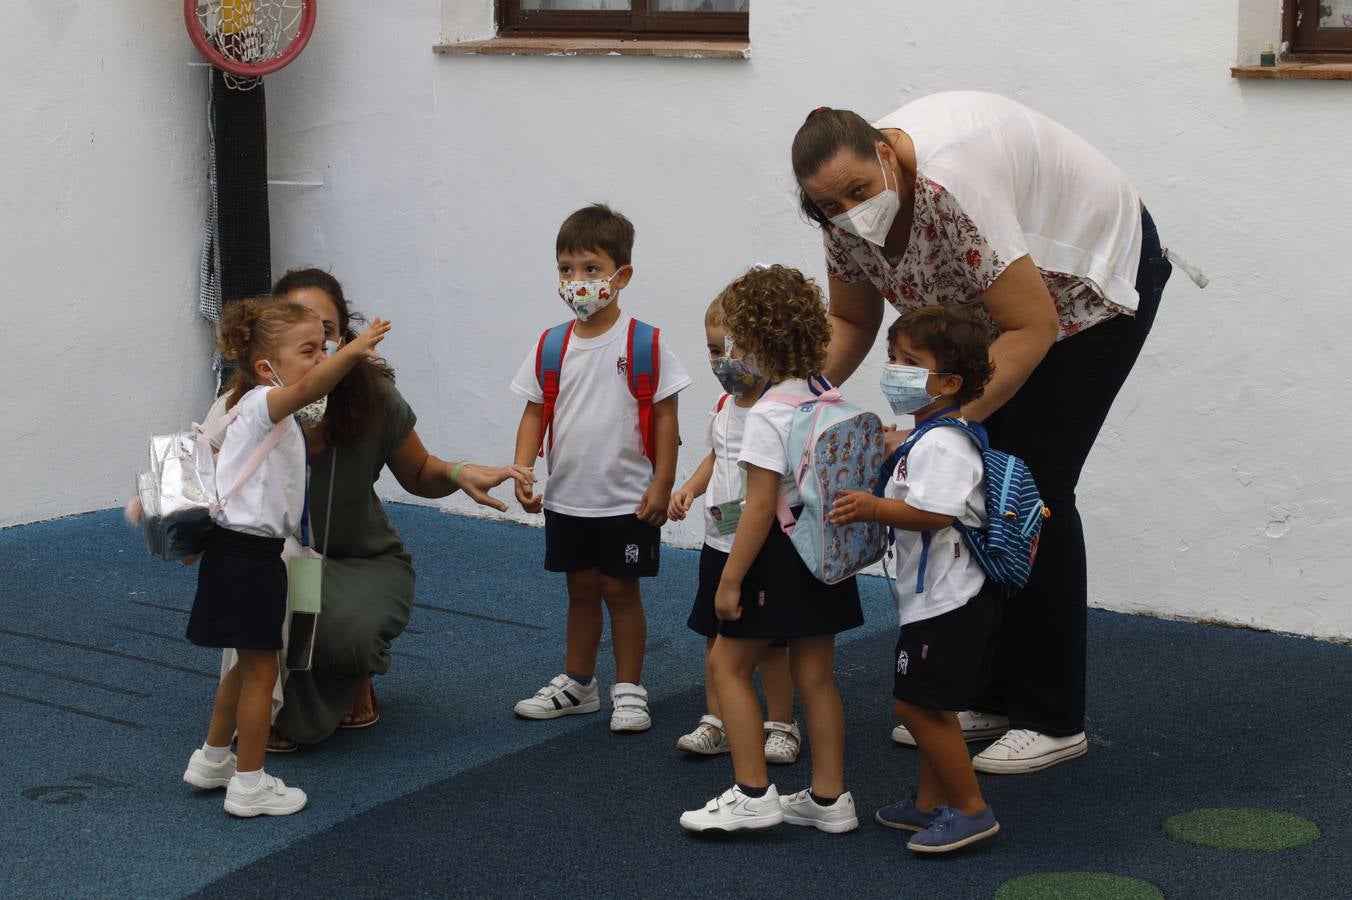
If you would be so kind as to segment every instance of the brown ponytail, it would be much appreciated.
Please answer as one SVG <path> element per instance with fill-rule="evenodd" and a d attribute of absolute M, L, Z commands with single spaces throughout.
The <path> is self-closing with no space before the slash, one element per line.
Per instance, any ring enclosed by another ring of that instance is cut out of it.
<path fill-rule="evenodd" d="M 810 112 L 794 137 L 791 152 L 793 171 L 797 181 L 800 206 L 804 216 L 826 230 L 832 227 L 828 217 L 812 202 L 802 187 L 802 181 L 815 173 L 841 150 L 849 150 L 861 159 L 873 158 L 878 142 L 888 143 L 886 137 L 855 112 L 825 107 L 819 107 Z"/>
<path fill-rule="evenodd" d="M 302 305 L 265 295 L 259 297 L 232 302 L 226 305 L 219 324 L 218 346 L 224 358 L 235 365 L 234 375 L 228 387 L 229 395 L 226 408 L 233 407 L 247 391 L 258 384 L 253 369 L 256 360 L 267 355 L 276 345 L 283 332 L 291 326 L 309 320 L 319 321 L 317 314 Z"/>

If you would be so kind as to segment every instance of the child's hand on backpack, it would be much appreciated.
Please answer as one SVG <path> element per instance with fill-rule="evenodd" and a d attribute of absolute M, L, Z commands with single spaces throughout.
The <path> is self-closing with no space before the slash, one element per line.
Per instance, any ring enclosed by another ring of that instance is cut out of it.
<path fill-rule="evenodd" d="M 653 482 L 649 486 L 645 492 L 641 503 L 636 513 L 637 518 L 644 523 L 657 527 L 664 525 L 668 518 L 668 511 L 671 500 L 670 491 Z"/>
<path fill-rule="evenodd" d="M 683 521 L 692 505 L 695 499 L 694 492 L 683 486 L 672 494 L 668 509 L 668 518 L 673 521 Z"/>
<path fill-rule="evenodd" d="M 516 499 L 524 511 L 528 513 L 541 513 L 543 502 L 543 495 L 535 493 L 532 485 L 519 479 L 514 482 L 514 490 Z"/>
<path fill-rule="evenodd" d="M 843 491 L 833 503 L 829 517 L 831 524 L 838 526 L 859 522 L 868 522 L 877 521 L 878 498 L 871 493 L 862 491 Z"/>
<path fill-rule="evenodd" d="M 731 584 L 725 580 L 720 582 L 715 597 L 715 612 L 720 621 L 734 621 L 741 618 L 741 584 Z"/>
<path fill-rule="evenodd" d="M 390 321 L 378 318 L 373 319 L 366 329 L 349 345 L 353 347 L 355 352 L 372 359 L 378 358 L 374 348 L 381 342 L 391 329 Z"/>

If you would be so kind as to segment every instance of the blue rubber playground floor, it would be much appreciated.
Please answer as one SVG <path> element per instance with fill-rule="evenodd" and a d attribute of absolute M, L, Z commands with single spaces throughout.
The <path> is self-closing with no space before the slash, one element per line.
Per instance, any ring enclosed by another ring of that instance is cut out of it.
<path fill-rule="evenodd" d="M 983 787 L 1005 830 L 987 845 L 943 859 L 913 858 L 902 835 L 863 821 L 855 834 L 834 836 L 788 827 L 725 839 L 689 837 L 676 824 L 680 811 L 700 804 L 731 782 L 728 758 L 686 759 L 672 747 L 703 710 L 701 639 L 684 628 L 698 559 L 695 552 L 665 549 L 662 576 L 644 586 L 651 638 L 646 673 L 655 725 L 646 735 L 611 735 L 605 714 L 541 722 L 516 720 L 510 707 L 560 670 L 563 579 L 542 572 L 542 531 L 396 504 L 390 512 L 416 558 L 417 607 L 388 674 L 376 682 L 384 719 L 377 725 L 268 762 L 269 770 L 310 792 L 310 807 L 290 818 L 238 821 L 223 814 L 221 792 L 197 793 L 179 780 L 188 755 L 203 739 L 219 658 L 183 640 L 196 571 L 150 558 L 115 510 L 0 531 L 0 897 L 321 896 L 625 897 L 756 896 L 948 897 L 1160 896 L 1152 893 L 1075 893 L 1026 877 L 1071 872 L 1129 876 L 1169 897 L 1352 897 L 1352 731 L 1352 646 L 1092 611 L 1089 649 L 1090 753 L 1080 760 L 1030 776 L 984 776 Z M 864 586 L 867 623 L 839 643 L 837 671 L 847 707 L 847 778 L 864 818 L 912 781 L 918 756 L 889 741 L 893 612 L 883 581 L 869 577 Z M 1294 814 L 1318 828 L 1314 841 L 1286 850 L 1226 850 L 1171 840 L 1162 823 L 1181 812 L 1245 806 Z M 808 755 L 771 773 L 784 792 L 807 785 Z M 612 682 L 611 661 L 603 658 L 599 678 Z"/>

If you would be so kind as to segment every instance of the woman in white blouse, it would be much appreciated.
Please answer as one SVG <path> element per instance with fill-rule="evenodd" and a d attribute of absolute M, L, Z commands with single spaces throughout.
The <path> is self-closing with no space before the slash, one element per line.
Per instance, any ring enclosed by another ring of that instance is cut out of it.
<path fill-rule="evenodd" d="M 1082 755 L 1088 747 L 1084 732 L 1087 587 L 1083 532 L 1075 504 L 1075 487 L 1086 456 L 1152 325 L 1170 268 L 1149 215 L 1132 185 L 1112 162 L 1069 130 L 1006 97 L 976 92 L 950 92 L 923 97 L 871 124 L 851 111 L 814 109 L 796 134 L 791 154 L 803 212 L 822 228 L 827 260 L 832 338 L 825 373 L 834 384 L 848 379 L 874 344 L 887 302 L 901 312 L 926 304 L 969 305 L 990 324 L 995 375 L 982 396 L 961 410 L 967 419 L 985 423 L 993 445 L 1027 460 L 1049 509 L 1031 582 L 1007 607 L 1001 649 L 982 708 L 959 714 L 968 740 L 1004 735 L 973 760 L 980 772 L 1030 772 Z M 900 726 L 893 738 L 913 743 Z"/>

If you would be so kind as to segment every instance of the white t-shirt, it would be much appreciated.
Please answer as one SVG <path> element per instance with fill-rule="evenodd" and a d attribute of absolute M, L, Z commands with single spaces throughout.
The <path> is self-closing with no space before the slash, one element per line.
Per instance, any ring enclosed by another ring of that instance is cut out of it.
<path fill-rule="evenodd" d="M 973 439 L 954 427 L 936 427 L 921 436 L 895 470 L 884 491 L 885 498 L 901 500 L 918 510 L 955 517 L 964 524 L 981 528 L 987 521 L 984 499 L 984 464 Z M 923 550 L 922 533 L 897 528 L 895 548 L 896 574 L 894 589 L 900 625 L 932 618 L 963 606 L 982 589 L 986 577 L 957 530 L 950 526 L 931 533 L 922 594 L 915 591 Z"/>
<path fill-rule="evenodd" d="M 307 465 L 304 440 L 300 427 L 293 417 L 287 417 L 283 436 L 257 469 L 218 513 L 215 523 L 235 531 L 274 538 L 284 538 L 298 531 L 303 513 Z M 253 451 L 272 429 L 266 398 L 272 387 L 262 386 L 251 389 L 239 402 L 239 413 L 227 428 L 216 461 L 217 491 L 223 494 L 232 488 Z"/>
<path fill-rule="evenodd" d="M 910 103 L 874 123 L 878 129 L 900 129 L 910 136 L 915 146 L 918 172 L 951 193 L 986 243 L 1006 265 L 1027 254 L 1040 270 L 1087 279 L 1113 304 L 1133 312 L 1139 303 L 1135 285 L 1142 239 L 1140 196 L 1121 170 L 1100 151 L 1062 125 L 1006 97 L 989 93 L 961 91 L 932 94 Z"/>
<path fill-rule="evenodd" d="M 793 423 L 796 407 L 770 398 L 776 395 L 791 395 L 805 401 L 812 399 L 813 395 L 805 379 L 792 379 L 770 387 L 762 398 L 748 412 L 738 462 L 743 467 L 752 465 L 782 474 L 779 492 L 785 496 L 791 508 L 801 502 L 794 471 L 798 461 L 789 461 L 788 442 Z"/>
<path fill-rule="evenodd" d="M 738 461 L 750 407 L 737 406 L 736 397 L 728 396 L 720 411 L 715 407 L 711 414 L 708 432 L 708 442 L 714 454 L 714 467 L 705 496 L 705 544 L 726 553 L 731 551 L 734 534 L 721 535 L 713 513 L 715 507 L 734 500 L 745 500 L 744 477 Z"/>
<path fill-rule="evenodd" d="M 547 483 L 543 488 L 544 507 L 554 512 L 581 517 L 602 517 L 635 513 L 653 477 L 653 466 L 644 455 L 638 417 L 638 405 L 628 387 L 627 341 L 630 317 L 624 313 L 608 331 L 598 337 L 582 338 L 572 334 L 564 354 L 552 428 L 552 449 L 546 437 Z M 673 396 L 692 382 L 659 333 L 659 378 L 654 404 Z M 536 376 L 537 342 L 533 344 L 511 384 L 511 391 L 530 402 L 543 403 L 544 396 Z"/>

